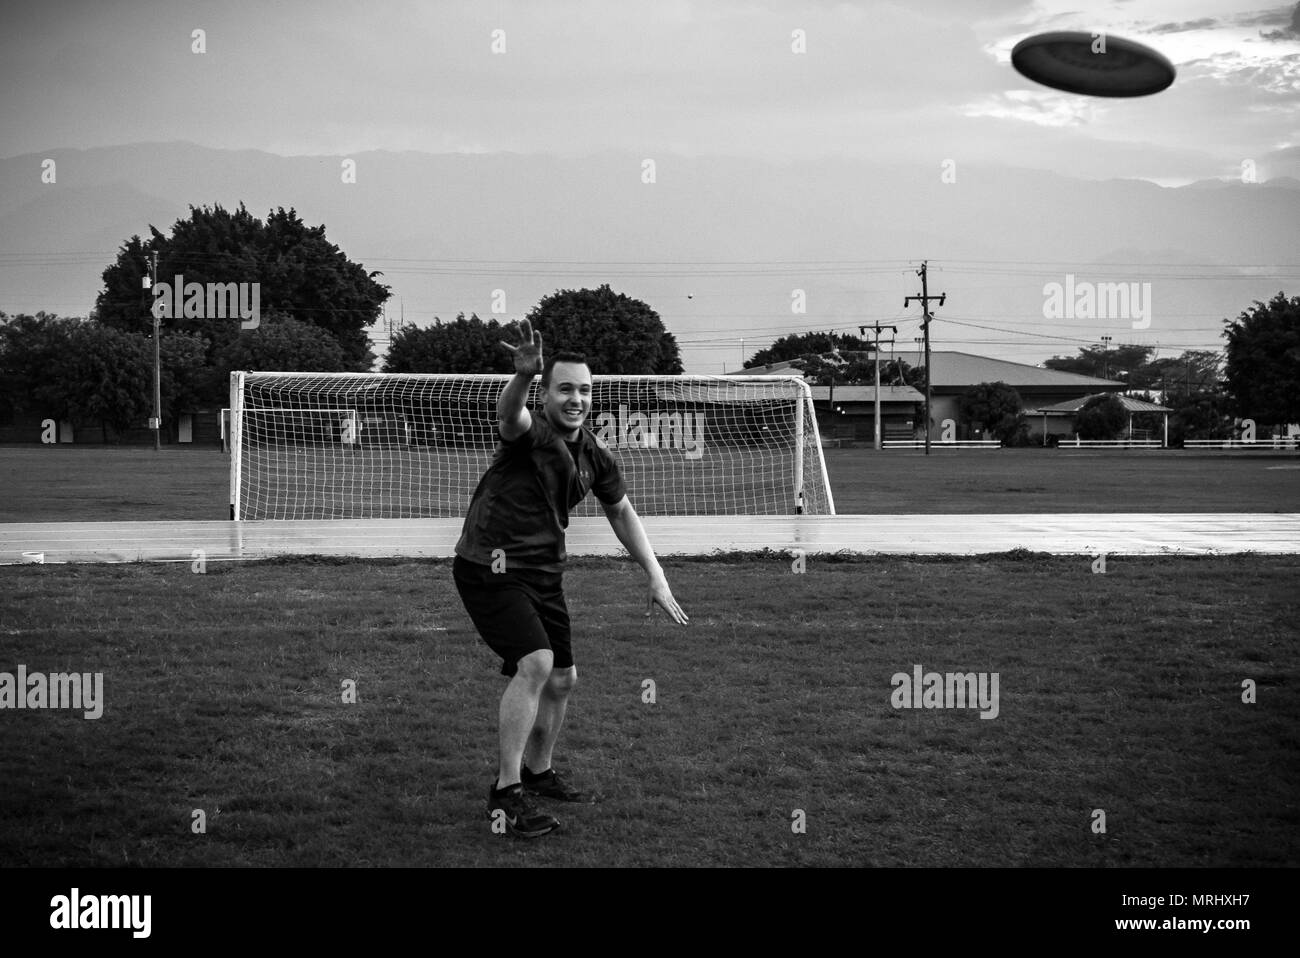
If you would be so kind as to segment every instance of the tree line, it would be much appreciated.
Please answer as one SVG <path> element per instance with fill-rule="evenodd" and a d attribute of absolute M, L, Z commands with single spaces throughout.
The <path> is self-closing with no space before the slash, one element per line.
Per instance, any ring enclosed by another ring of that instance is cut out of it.
<path fill-rule="evenodd" d="M 173 435 L 181 412 L 227 405 L 231 370 L 326 372 L 369 371 L 375 363 L 367 332 L 381 317 L 390 288 L 328 241 L 324 226 L 307 226 L 293 209 L 278 208 L 259 220 L 242 205 L 236 211 L 196 206 L 166 234 L 151 226 L 148 240 L 132 235 L 102 273 L 103 285 L 89 318 L 63 318 L 44 312 L 0 317 L 0 422 L 20 411 L 101 428 L 105 442 L 143 424 L 152 412 L 153 329 L 151 276 L 156 256 L 156 282 L 202 287 L 253 282 L 260 288 L 260 316 L 255 329 L 203 309 L 185 310 L 162 321 L 160 334 L 162 413 L 165 430 Z M 1152 359 L 1153 348 L 1133 345 L 1082 348 L 1077 356 L 1047 359 L 1047 368 L 1124 381 L 1130 390 L 1157 390 L 1175 410 L 1170 438 L 1225 436 L 1233 417 L 1252 418 L 1261 425 L 1300 422 L 1300 298 L 1279 294 L 1266 304 L 1258 301 L 1232 321 L 1225 320 L 1226 360 L 1213 351 L 1191 350 L 1176 358 Z M 602 285 L 595 289 L 559 290 L 535 304 L 525 316 L 542 335 L 548 350 L 581 350 L 601 374 L 681 374 L 679 345 L 651 306 Z M 510 356 L 498 341 L 514 339 L 500 321 L 461 313 L 454 320 L 395 329 L 382 368 L 386 372 L 511 372 Z M 793 361 L 811 383 L 830 386 L 874 384 L 876 367 L 871 341 L 850 334 L 811 332 L 786 335 L 750 357 L 747 366 Z M 963 414 L 1011 442 L 1026 431 L 1018 394 L 1004 383 L 973 386 L 963 401 Z M 881 382 L 924 389 L 927 371 L 894 358 L 881 364 Z M 1091 429 L 1092 409 L 1079 419 Z M 1113 408 L 1101 419 L 1114 421 Z"/>
<path fill-rule="evenodd" d="M 236 211 L 195 207 L 166 234 L 151 226 L 148 241 L 132 235 L 102 274 L 103 285 L 89 318 L 65 318 L 45 312 L 0 316 L 0 423 L 20 412 L 100 429 L 105 443 L 145 424 L 153 409 L 153 281 L 202 291 L 216 284 L 258 283 L 260 309 L 255 327 L 197 306 L 161 320 L 159 342 L 163 434 L 174 436 L 178 417 L 185 412 L 228 405 L 230 372 L 236 370 L 323 372 L 370 371 L 376 361 L 366 332 L 380 317 L 390 289 L 328 242 L 323 226 L 308 227 L 294 210 L 274 209 L 263 222 L 241 205 Z M 582 349 L 601 373 L 681 373 L 679 346 L 651 307 L 604 286 L 594 290 L 560 290 L 538 303 L 527 315 L 551 349 Z M 499 322 L 460 315 L 452 322 L 396 329 L 382 369 L 387 372 L 511 372 L 510 355 L 496 343 L 513 339 Z"/>

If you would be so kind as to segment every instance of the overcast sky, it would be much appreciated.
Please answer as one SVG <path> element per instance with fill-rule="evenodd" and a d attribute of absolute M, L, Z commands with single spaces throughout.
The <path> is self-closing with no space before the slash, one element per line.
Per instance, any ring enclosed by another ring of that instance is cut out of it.
<path fill-rule="evenodd" d="M 937 140 L 956 161 L 1042 166 L 1088 177 L 1137 176 L 1167 184 L 1239 173 L 1243 160 L 1255 160 L 1260 180 L 1299 171 L 1267 168 L 1270 152 L 1300 145 L 1300 24 L 1296 4 L 1269 6 L 1235 0 L 1085 3 L 1074 0 L 933 0 L 912 5 L 763 0 L 571 0 L 335 3 L 298 0 L 204 3 L 104 0 L 11 5 L 0 44 L 0 125 L 6 157 L 45 149 L 184 139 L 214 147 L 264 150 L 280 154 L 346 154 L 370 149 L 584 154 L 608 149 L 778 157 L 835 154 L 932 161 Z M 1179 67 L 1178 82 L 1160 96 L 1115 101 L 1053 93 L 1019 77 L 1009 66 L 1009 49 L 1026 34 L 1057 29 L 1101 30 L 1154 45 Z M 192 53 L 195 29 L 205 30 L 206 53 Z M 792 52 L 795 30 L 806 36 L 806 54 Z M 504 53 L 492 51 L 496 30 L 503 31 Z"/>
<path fill-rule="evenodd" d="M 59 149 L 184 140 L 215 148 L 347 157 L 367 150 L 582 155 L 613 151 L 634 157 L 743 156 L 776 161 L 835 156 L 937 169 L 940 157 L 962 167 L 1038 168 L 1082 179 L 1139 178 L 1169 187 L 1212 178 L 1240 181 L 1245 163 L 1259 181 L 1300 175 L 1300 3 L 1264 5 L 1237 1 L 931 0 L 913 5 L 809 0 L 500 0 L 350 3 L 290 0 L 207 3 L 166 0 L 53 1 L 9 7 L 0 37 L 0 157 Z M 1097 31 L 1150 44 L 1176 63 L 1178 80 L 1160 95 L 1132 99 L 1090 98 L 1054 92 L 1022 78 L 1009 66 L 1009 50 L 1026 35 L 1053 30 Z M 700 318 L 709 290 L 672 291 L 655 304 L 684 347 L 689 371 L 718 371 L 755 347 L 791 327 L 788 290 L 749 301 L 730 287 L 715 291 L 720 317 Z M 1027 324 L 1020 339 L 999 333 L 979 350 L 1032 362 L 1108 331 L 1089 321 L 1043 321 L 1039 277 L 1028 275 L 1021 299 L 959 297 L 971 319 L 1008 318 Z M 422 323 L 484 306 L 444 282 L 425 288 L 393 269 L 394 307 Z M 1180 304 L 1179 325 L 1198 329 L 1180 348 L 1216 348 L 1222 316 L 1290 284 L 1284 271 L 1222 303 Z M 887 321 L 900 310 L 898 291 L 915 292 L 910 267 L 889 292 Z M 856 289 L 846 291 L 837 310 L 881 310 Z M 542 278 L 515 302 L 532 302 L 566 280 Z M 610 264 L 629 257 L 626 239 L 614 238 L 599 257 Z M 1295 243 L 1282 242 L 1269 263 L 1297 264 Z M 17 300 L 7 308 L 59 308 L 84 314 L 84 307 Z M 1016 263 L 1040 257 L 1034 236 L 1025 236 Z M 827 328 L 825 309 L 804 319 L 809 328 Z M 951 328 L 946 339 L 957 346 L 971 331 Z M 84 271 L 87 290 L 96 283 L 100 265 Z M 807 257 L 793 247 L 778 254 L 791 262 Z M 415 227 L 394 221 L 398 237 Z"/>

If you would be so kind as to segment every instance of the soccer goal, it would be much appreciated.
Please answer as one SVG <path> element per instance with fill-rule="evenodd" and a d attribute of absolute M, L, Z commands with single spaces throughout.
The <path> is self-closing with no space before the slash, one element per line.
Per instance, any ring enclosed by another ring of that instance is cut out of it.
<path fill-rule="evenodd" d="M 235 519 L 423 518 L 462 517 L 496 447 L 496 403 L 509 375 L 234 372 L 231 377 L 231 517 Z M 753 515 L 834 514 L 810 389 L 798 376 L 653 376 L 594 375 L 589 428 L 612 448 L 635 506 L 642 515 Z M 599 504 L 590 495 L 574 514 L 599 515 Z M 540 406 L 540 376 L 530 391 L 529 408 Z"/>

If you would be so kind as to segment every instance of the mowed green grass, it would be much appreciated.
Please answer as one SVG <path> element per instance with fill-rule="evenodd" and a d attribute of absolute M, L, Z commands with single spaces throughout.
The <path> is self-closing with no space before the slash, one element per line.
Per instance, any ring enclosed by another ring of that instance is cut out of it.
<path fill-rule="evenodd" d="M 667 563 L 671 584 L 693 621 L 686 628 L 643 618 L 643 575 L 630 561 L 575 560 L 566 578 L 581 677 L 556 763 L 605 795 L 597 806 L 556 809 L 564 830 L 531 843 L 492 834 L 483 806 L 494 765 L 497 703 L 504 682 L 461 608 L 446 562 L 296 561 L 209 565 L 202 575 L 186 564 L 0 567 L 0 670 L 103 672 L 106 704 L 98 721 L 64 710 L 0 712 L 0 861 L 9 865 L 507 866 L 526 865 L 1293 866 L 1300 862 L 1300 682 L 1293 611 L 1300 557 L 1114 558 L 1096 575 L 1090 559 L 1011 555 L 978 559 L 814 561 L 796 575 L 787 556 Z M 972 710 L 894 710 L 890 676 L 924 670 L 999 673 L 999 715 L 987 721 Z M 343 681 L 356 681 L 357 703 L 341 702 Z M 1256 682 L 1257 703 L 1242 703 L 1242 681 Z M 191 830 L 196 808 L 206 813 L 206 834 Z M 791 829 L 801 810 L 807 832 Z"/>
<path fill-rule="evenodd" d="M 833 449 L 824 451 L 837 511 L 843 514 L 1123 512 L 1300 512 L 1300 456 L 1289 453 L 1205 453 L 1174 451 L 940 450 L 927 457 L 922 452 Z M 72 446 L 0 446 L 0 521 L 222 520 L 229 515 L 229 457 L 217 450 L 202 449 Z M 390 477 L 363 485 L 365 496 L 393 495 Z M 444 494 L 436 489 L 429 494 L 436 500 Z M 654 506 L 653 494 L 644 505 Z"/>

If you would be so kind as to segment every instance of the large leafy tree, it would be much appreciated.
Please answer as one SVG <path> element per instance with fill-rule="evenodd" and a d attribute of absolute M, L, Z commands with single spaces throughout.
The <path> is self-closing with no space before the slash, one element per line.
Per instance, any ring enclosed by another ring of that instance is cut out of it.
<path fill-rule="evenodd" d="M 234 370 L 313 372 L 335 372 L 348 371 L 348 362 L 342 348 L 329 333 L 316 326 L 273 312 L 257 329 L 244 330 L 232 341 L 221 347 L 216 356 L 214 365 L 221 382 L 229 384 L 229 373 Z"/>
<path fill-rule="evenodd" d="M 674 337 L 667 331 L 657 313 L 645 303 L 613 291 L 607 283 L 596 289 L 561 290 L 542 299 L 527 315 L 534 329 L 542 333 L 545 350 L 580 351 L 587 356 L 593 372 L 599 374 L 680 374 L 682 370 L 679 348 Z"/>
<path fill-rule="evenodd" d="M 1153 360 L 1143 370 L 1149 388 L 1157 389 L 1164 393 L 1167 401 L 1172 401 L 1173 396 L 1189 394 L 1193 392 L 1217 389 L 1219 383 L 1223 359 L 1221 354 L 1212 350 L 1189 350 L 1177 357 L 1170 357 Z"/>
<path fill-rule="evenodd" d="M 1231 399 L 1224 390 L 1215 388 L 1194 391 L 1178 396 L 1172 403 L 1174 413 L 1170 416 L 1169 435 L 1171 445 L 1181 445 L 1184 439 L 1212 439 L 1227 438 L 1232 435 Z"/>
<path fill-rule="evenodd" d="M 1004 382 L 981 382 L 970 387 L 961 394 L 958 401 L 959 411 L 964 419 L 971 424 L 980 424 L 996 438 L 1005 443 L 1019 442 L 1021 437 L 1027 430 L 1021 397 L 1015 388 Z"/>
<path fill-rule="evenodd" d="M 383 367 L 385 372 L 470 373 L 513 373 L 513 363 L 510 353 L 499 345 L 500 341 L 515 342 L 515 337 L 508 334 L 505 328 L 494 319 L 484 322 L 474 315 L 467 319 L 462 312 L 455 321 L 447 323 L 437 322 L 433 326 L 419 327 L 409 324 L 395 331 Z"/>
<path fill-rule="evenodd" d="M 171 332 L 162 335 L 160 341 L 160 386 L 164 424 L 174 424 L 181 413 L 192 411 L 204 404 L 205 398 L 211 391 L 212 371 L 207 364 L 207 342 L 197 333 Z"/>
<path fill-rule="evenodd" d="M 96 424 L 121 432 L 144 424 L 143 420 L 152 414 L 153 352 L 151 338 L 80 319 L 64 319 L 47 313 L 6 317 L 0 312 L 0 404 L 59 420 L 70 419 L 85 425 Z M 179 413 L 197 408 L 212 377 L 207 365 L 205 341 L 195 333 L 165 333 L 160 340 L 162 412 L 165 427 L 174 424 Z"/>
<path fill-rule="evenodd" d="M 237 210 L 191 207 L 189 218 L 176 221 L 169 236 L 151 226 L 148 241 L 134 235 L 122 245 L 115 262 L 105 269 L 94 315 L 101 323 L 122 330 L 144 333 L 151 327 L 151 293 L 142 287 L 151 252 L 158 252 L 158 281 L 172 284 L 180 274 L 186 283 L 258 283 L 261 312 L 274 310 L 329 333 L 341 347 L 348 369 L 368 371 L 374 358 L 368 347 L 366 330 L 378 317 L 389 290 L 327 240 L 324 226 L 308 227 L 292 208 L 272 211 L 264 222 L 250 214 L 242 204 Z M 238 319 L 178 318 L 165 320 L 166 330 L 198 333 L 208 342 L 209 358 L 237 338 L 242 328 Z"/>
<path fill-rule="evenodd" d="M 61 386 L 55 374 L 55 364 L 69 352 L 72 338 L 81 320 L 62 318 L 47 313 L 7 315 L 0 311 L 0 403 L 13 411 L 31 411 L 57 419 L 68 419 L 71 414 L 67 393 Z"/>
<path fill-rule="evenodd" d="M 1288 298 L 1281 291 L 1267 304 L 1257 301 L 1251 309 L 1242 312 L 1236 320 L 1227 323 L 1223 335 L 1228 341 L 1225 373 L 1226 387 L 1233 399 L 1237 414 L 1264 424 L 1282 424 L 1300 422 L 1300 297 Z"/>
<path fill-rule="evenodd" d="M 1148 388 L 1151 384 L 1142 373 L 1154 351 L 1153 347 L 1121 344 L 1108 349 L 1103 346 L 1080 347 L 1079 356 L 1071 357 L 1055 356 L 1045 361 L 1044 366 L 1049 369 L 1101 378 L 1126 381 L 1133 388 Z"/>
<path fill-rule="evenodd" d="M 62 396 L 56 406 L 66 409 L 69 417 L 80 424 L 96 422 L 101 426 L 104 442 L 108 441 L 108 426 L 113 429 L 118 440 L 129 429 L 143 427 L 152 411 L 152 351 L 150 343 L 142 336 L 88 322 L 80 322 L 73 327 L 66 350 L 57 357 L 51 366 L 51 376 Z"/>

